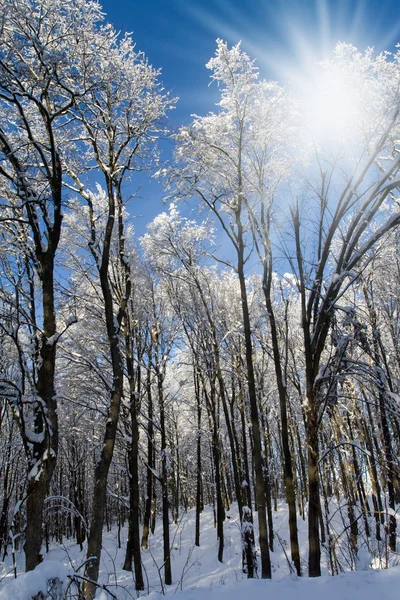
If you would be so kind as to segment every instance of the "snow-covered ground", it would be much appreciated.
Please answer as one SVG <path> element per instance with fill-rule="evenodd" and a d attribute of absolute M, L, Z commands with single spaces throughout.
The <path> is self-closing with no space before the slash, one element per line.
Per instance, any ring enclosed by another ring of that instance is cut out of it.
<path fill-rule="evenodd" d="M 275 541 L 275 550 L 271 555 L 273 575 L 272 581 L 246 579 L 241 570 L 241 548 L 239 524 L 236 509 L 233 505 L 224 524 L 225 546 L 223 563 L 217 562 L 217 544 L 211 508 L 207 508 L 201 518 L 201 547 L 194 547 L 194 511 L 183 514 L 178 526 L 170 526 L 173 541 L 172 560 L 173 586 L 165 587 L 162 583 L 162 538 L 161 521 L 150 541 L 150 549 L 142 552 L 146 590 L 141 595 L 150 595 L 149 600 L 154 600 L 164 593 L 169 596 L 176 595 L 182 600 L 219 600 L 241 600 L 251 594 L 251 600 L 264 600 L 269 597 L 282 600 L 358 600 L 398 600 L 400 584 L 400 565 L 380 571 L 371 568 L 361 571 L 346 573 L 331 577 L 325 566 L 321 579 L 297 578 L 291 573 L 288 561 L 287 511 L 283 505 L 274 515 L 274 527 L 278 535 Z M 61 579 L 69 572 L 82 572 L 86 549 L 80 552 L 79 547 L 69 541 L 62 546 L 54 546 L 46 556 L 45 562 L 40 567 L 42 573 L 23 574 L 23 555 L 18 556 L 19 577 L 15 580 L 9 563 L 2 565 L 2 578 L 0 584 L 0 600 L 30 600 L 32 592 L 37 593 L 45 577 L 54 570 Z M 125 600 L 137 597 L 132 574 L 122 570 L 127 532 L 126 526 L 121 532 L 121 548 L 118 548 L 117 531 L 105 532 L 101 569 L 101 579 L 120 600 Z M 299 520 L 302 559 L 305 573 L 307 556 L 306 537 L 306 522 Z M 100 589 L 96 598 L 108 600 L 111 596 Z M 368 560 L 364 560 L 359 566 L 367 567 Z"/>

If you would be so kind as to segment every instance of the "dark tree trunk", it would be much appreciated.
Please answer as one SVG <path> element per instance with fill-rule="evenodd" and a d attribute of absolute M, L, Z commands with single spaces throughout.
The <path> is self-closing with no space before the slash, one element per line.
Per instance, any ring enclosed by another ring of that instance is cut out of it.
<path fill-rule="evenodd" d="M 319 481 L 318 464 L 319 452 L 318 435 L 317 416 L 315 408 L 315 398 L 308 396 L 309 406 L 307 412 L 307 435 L 308 457 L 308 474 L 309 496 L 308 525 L 309 553 L 309 559 L 308 564 L 310 577 L 318 577 L 321 575 L 320 562 L 321 556 L 319 536 L 320 503 L 319 490 Z"/>
<path fill-rule="evenodd" d="M 144 584 L 142 570 L 140 545 L 139 508 L 139 483 L 138 460 L 138 449 L 139 431 L 137 417 L 137 402 L 133 402 L 134 406 L 131 410 L 132 436 L 132 442 L 129 449 L 130 490 L 130 504 L 128 520 L 129 520 L 128 531 L 128 538 L 124 565 L 123 570 L 132 571 L 132 559 L 133 559 L 135 575 L 135 589 L 139 591 L 144 589 Z"/>
<path fill-rule="evenodd" d="M 202 412 L 200 388 L 198 375 L 196 373 L 194 377 L 196 401 L 197 405 L 197 425 L 196 448 L 196 466 L 197 470 L 196 477 L 196 506 L 195 529 L 195 545 L 200 547 L 200 515 L 202 511 L 202 500 L 201 496 L 202 492 L 202 470 L 201 447 L 201 418 Z"/>
<path fill-rule="evenodd" d="M 212 452 L 214 468 L 215 497 L 216 499 L 216 522 L 218 545 L 218 561 L 223 563 L 224 539 L 224 532 L 223 525 L 225 518 L 225 511 L 222 496 L 222 482 L 220 445 L 219 436 L 218 410 L 216 404 L 217 400 L 216 397 L 215 380 L 210 380 L 210 394 L 203 390 L 207 401 L 210 423 L 210 428 L 212 432 Z"/>
<path fill-rule="evenodd" d="M 250 318 L 244 270 L 244 257 L 243 228 L 240 219 L 240 212 L 238 211 L 236 217 L 236 221 L 238 233 L 238 274 L 240 286 L 244 330 L 246 363 L 250 406 L 250 413 L 252 428 L 254 460 L 256 500 L 256 509 L 258 514 L 259 530 L 259 537 L 261 560 L 261 578 L 271 578 L 271 568 L 268 539 L 265 496 L 262 451 L 259 416 L 254 373 Z"/>
<path fill-rule="evenodd" d="M 107 480 L 113 454 L 120 406 L 121 390 L 117 388 L 111 395 L 111 402 L 103 442 L 101 453 L 94 472 L 94 485 L 92 501 L 92 515 L 88 540 L 87 558 L 90 559 L 87 565 L 85 575 L 90 581 L 85 581 L 84 592 L 86 600 L 94 600 L 96 586 L 92 582 L 97 582 L 99 571 L 103 529 L 106 506 L 107 490 Z"/>
<path fill-rule="evenodd" d="M 135 381 L 134 352 L 134 332 L 132 328 L 132 319 L 133 309 L 132 302 L 130 302 L 130 311 L 126 314 L 124 322 L 126 366 L 130 392 L 130 404 L 129 408 L 131 432 L 131 439 L 128 450 L 129 482 L 129 488 L 130 504 L 128 520 L 128 538 L 125 559 L 123 569 L 128 571 L 132 571 L 132 558 L 134 563 L 135 577 L 135 588 L 138 592 L 144 589 L 141 558 L 140 545 L 139 512 L 139 470 L 138 466 L 139 446 L 139 421 L 141 381 L 141 372 L 140 365 L 137 369 L 137 376 Z M 130 277 L 130 272 L 126 266 L 126 275 Z M 135 392 L 135 385 L 137 389 Z"/>
<path fill-rule="evenodd" d="M 131 433 L 131 441 L 128 452 L 130 494 L 129 522 L 128 529 L 128 539 L 123 570 L 132 571 L 132 559 L 133 557 L 135 576 L 135 589 L 138 591 L 144 590 L 140 545 L 139 510 L 139 471 L 138 467 L 139 445 L 139 427 L 138 418 L 140 407 L 140 369 L 138 369 L 137 386 L 137 391 L 135 391 L 134 369 L 133 356 L 133 344 L 130 319 L 127 315 L 125 331 L 126 349 L 126 361 L 128 377 L 130 388 L 130 411 Z"/>
<path fill-rule="evenodd" d="M 241 483 L 239 478 L 239 474 L 236 456 L 236 449 L 233 431 L 233 425 L 231 422 L 227 402 L 225 387 L 221 368 L 218 361 L 217 368 L 217 375 L 225 420 L 230 444 L 232 465 L 236 498 L 238 504 L 238 508 L 240 519 L 242 519 L 242 510 L 243 504 Z M 249 520 L 251 520 L 250 515 Z"/>
<path fill-rule="evenodd" d="M 155 465 L 154 462 L 154 437 L 153 414 L 153 410 L 151 384 L 151 373 L 150 368 L 147 371 L 147 379 L 146 383 L 148 419 L 147 424 L 147 474 L 145 507 L 143 521 L 143 528 L 141 544 L 142 548 L 148 548 L 148 539 L 150 531 L 150 526 L 153 501 L 154 474 L 153 473 Z"/>
<path fill-rule="evenodd" d="M 101 452 L 94 473 L 94 482 L 92 506 L 92 514 L 88 542 L 87 557 L 88 561 L 85 570 L 86 580 L 83 587 L 83 594 L 86 600 L 93 600 L 96 589 L 95 583 L 98 579 L 102 541 L 103 526 L 106 507 L 108 474 L 113 456 L 123 390 L 123 369 L 122 356 L 119 338 L 121 323 L 125 315 L 126 307 L 130 294 L 131 284 L 129 278 L 116 316 L 114 312 L 114 303 L 111 284 L 109 276 L 109 269 L 112 235 L 118 202 L 118 235 L 121 253 L 123 251 L 122 208 L 122 199 L 117 195 L 112 182 L 107 174 L 106 178 L 108 194 L 108 216 L 103 244 L 103 250 L 100 265 L 98 255 L 94 255 L 99 267 L 99 275 L 104 305 L 104 311 L 112 372 L 112 387 Z M 95 230 L 93 210 L 89 201 L 89 210 L 92 228 L 92 235 L 95 235 Z M 95 238 L 89 247 L 95 254 Z M 122 258 L 120 265 L 124 265 L 126 261 Z"/>
<path fill-rule="evenodd" d="M 218 382 L 220 395 L 230 444 L 235 487 L 236 497 L 238 505 L 240 519 L 242 519 L 242 492 L 239 477 L 236 455 L 236 450 L 234 436 L 228 408 L 227 396 L 225 386 L 221 365 L 219 344 L 213 316 L 210 311 L 206 297 L 205 297 L 201 283 L 195 275 L 195 280 L 196 286 L 201 298 L 204 308 L 206 312 L 211 331 L 213 348 L 215 360 L 215 371 Z M 249 520 L 253 519 L 250 512 Z"/>
<path fill-rule="evenodd" d="M 291 550 L 291 557 L 296 569 L 297 575 L 301 576 L 301 569 L 296 512 L 296 501 L 295 490 L 293 480 L 293 473 L 289 440 L 288 418 L 287 411 L 287 398 L 286 377 L 282 370 L 278 336 L 274 312 L 271 299 L 272 271 L 272 262 L 269 260 L 269 270 L 265 264 L 263 285 L 264 295 L 269 318 L 271 333 L 273 351 L 276 381 L 278 389 L 281 421 L 281 430 L 282 444 L 284 459 L 284 477 L 286 493 L 286 499 L 288 504 L 289 514 L 289 527 Z M 287 345 L 287 338 L 285 341 Z"/>
<path fill-rule="evenodd" d="M 41 551 L 44 502 L 54 473 L 58 451 L 58 433 L 57 400 L 54 380 L 57 342 L 54 282 L 54 262 L 60 238 L 62 221 L 62 194 L 63 172 L 55 133 L 65 115 L 58 101 L 60 90 L 54 74 L 49 74 L 48 84 L 40 92 L 33 88 L 23 100 L 15 90 L 18 78 L 12 81 L 2 77 L 2 96 L 10 106 L 14 105 L 19 116 L 17 124 L 11 128 L 12 136 L 8 138 L 9 130 L 1 128 L 1 144 L 2 183 L 10 182 L 8 193 L 14 194 L 14 200 L 20 200 L 20 207 L 14 209 L 18 227 L 16 248 L 21 252 L 25 242 L 24 257 L 30 294 L 27 312 L 31 320 L 29 327 L 34 343 L 34 349 L 28 363 L 31 370 L 29 380 L 34 383 L 36 398 L 31 399 L 35 434 L 44 439 L 31 443 L 28 432 L 33 424 L 24 422 L 24 401 L 20 398 L 19 425 L 27 457 L 27 518 L 25 537 L 26 570 L 33 570 L 42 560 Z M 41 36 L 37 20 L 30 21 L 31 31 L 27 34 L 22 23 L 19 33 L 15 32 L 28 48 L 31 37 Z M 40 311 L 36 310 L 33 268 L 38 278 L 42 297 Z M 21 370 L 22 389 L 26 378 L 26 365 L 25 360 Z M 65 100 L 69 92 L 63 88 L 64 102 L 70 107 L 73 101 L 73 95 L 68 96 L 71 104 Z M 18 133 L 20 139 L 26 141 L 16 147 L 12 137 Z M 19 310 L 19 301 L 16 297 L 16 305 Z M 32 128 L 32 118 L 36 125 Z M 26 393 L 21 389 L 21 397 Z"/>
<path fill-rule="evenodd" d="M 174 488 L 173 517 L 174 524 L 178 524 L 179 519 L 179 515 L 181 483 L 181 464 L 179 448 L 179 435 L 177 422 L 175 419 L 174 423 L 174 427 L 175 439 L 174 443 L 175 451 L 175 465 Z"/>
<path fill-rule="evenodd" d="M 303 332 L 306 384 L 306 392 L 307 406 L 305 412 L 305 419 L 308 461 L 308 511 L 309 577 L 317 577 L 321 575 L 320 562 L 321 556 L 319 534 L 320 504 L 319 489 L 319 477 L 318 464 L 319 460 L 318 421 L 318 400 L 314 388 L 315 379 L 318 372 L 320 360 L 313 349 L 310 321 L 313 307 L 315 314 L 317 310 L 317 304 L 313 306 L 307 305 L 306 278 L 303 268 L 303 258 L 300 237 L 300 219 L 297 205 L 296 210 L 292 212 L 294 228 L 301 297 L 301 321 Z M 330 318 L 330 313 L 321 327 L 320 338 L 319 357 L 322 350 L 329 326 Z M 314 330 L 314 336 L 318 333 Z"/>
<path fill-rule="evenodd" d="M 58 451 L 58 427 L 57 404 L 54 381 L 56 353 L 56 328 L 54 286 L 54 258 L 60 231 L 52 244 L 50 239 L 47 252 L 41 255 L 41 269 L 40 278 L 43 296 L 43 333 L 40 348 L 41 365 L 38 371 L 36 389 L 38 397 L 46 409 L 46 416 L 41 407 L 37 410 L 35 417 L 35 433 L 43 435 L 45 439 L 41 442 L 34 443 L 29 464 L 27 495 L 27 521 L 25 535 L 26 571 L 33 570 L 42 560 L 41 554 L 43 514 L 44 503 L 55 468 Z"/>
<path fill-rule="evenodd" d="M 268 467 L 268 469 L 265 469 L 264 475 L 265 481 L 265 497 L 267 512 L 268 535 L 269 541 L 269 548 L 272 553 L 274 549 L 274 534 L 272 512 L 272 503 L 271 499 L 272 493 L 271 478 L 271 474 Z M 264 440 L 265 456 L 268 456 L 267 451 L 270 444 L 268 439 L 270 434 L 268 426 L 264 417 L 261 412 L 261 425 L 264 432 Z"/>
<path fill-rule="evenodd" d="M 157 371 L 158 397 L 160 414 L 161 451 L 161 476 L 162 498 L 162 511 L 163 533 L 164 569 L 164 580 L 166 585 L 172 585 L 172 577 L 170 547 L 169 510 L 168 485 L 167 447 L 165 413 L 165 406 L 163 384 L 163 378 L 158 366 Z"/>
<path fill-rule="evenodd" d="M 251 511 L 252 509 L 252 505 L 251 482 L 250 471 L 248 458 L 247 435 L 247 430 L 245 410 L 243 395 L 243 392 L 241 388 L 241 381 L 239 378 L 240 405 L 239 408 L 241 419 L 242 438 L 243 450 L 243 457 L 245 478 L 246 486 L 245 484 L 246 500 L 247 505 Z"/>

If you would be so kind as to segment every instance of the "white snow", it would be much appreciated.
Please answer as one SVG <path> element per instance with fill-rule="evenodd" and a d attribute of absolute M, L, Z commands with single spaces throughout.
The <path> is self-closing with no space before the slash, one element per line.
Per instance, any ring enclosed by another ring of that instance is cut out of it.
<path fill-rule="evenodd" d="M 68 568 L 59 562 L 47 560 L 38 565 L 35 570 L 21 575 L 16 579 L 11 580 L 0 590 L 0 600 L 30 600 L 42 592 L 47 599 L 48 585 L 48 581 L 52 579 L 58 578 L 60 582 L 60 586 L 61 590 L 65 589 L 67 582 Z"/>
<path fill-rule="evenodd" d="M 27 438 L 30 442 L 37 443 L 42 443 L 45 438 L 45 432 L 36 433 L 26 428 L 25 433 L 25 434 Z"/>
<path fill-rule="evenodd" d="M 65 326 L 68 327 L 72 325 L 73 324 L 77 323 L 78 319 L 77 319 L 76 315 L 71 315 L 67 317 L 65 321 Z"/>
<path fill-rule="evenodd" d="M 149 596 L 149 600 L 159 600 L 163 592 L 168 596 L 177 596 L 177 600 L 241 600 L 249 596 L 253 600 L 265 600 L 272 597 L 281 600 L 364 600 L 397 600 L 400 586 L 400 565 L 381 571 L 369 567 L 373 562 L 365 547 L 360 544 L 356 571 L 344 573 L 333 577 L 329 575 L 323 550 L 322 578 L 309 579 L 306 574 L 307 562 L 307 521 L 298 519 L 302 567 L 305 577 L 298 578 L 291 573 L 286 556 L 290 553 L 286 507 L 282 502 L 273 513 L 274 527 L 276 535 L 274 550 L 271 554 L 272 580 L 248 580 L 241 570 L 242 548 L 237 507 L 233 504 L 224 523 L 225 548 L 223 564 L 217 561 L 217 542 L 212 509 L 208 506 L 201 515 L 200 547 L 194 546 L 195 510 L 182 514 L 178 525 L 171 524 L 171 556 L 173 583 L 170 587 L 161 584 L 157 570 L 163 566 L 162 519 L 158 519 L 155 534 L 149 537 L 150 550 L 142 550 L 142 560 L 144 568 L 145 590 L 140 596 Z M 57 576 L 64 581 L 69 573 L 78 572 L 82 577 L 87 548 L 85 544 L 83 551 L 71 540 L 62 545 L 52 546 L 44 561 L 34 572 L 23 574 L 23 552 L 17 552 L 18 580 L 13 579 L 11 557 L 7 557 L 8 563 L 2 568 L 7 570 L 0 579 L 0 600 L 30 600 L 32 591 L 44 589 L 47 579 Z M 138 596 L 134 588 L 133 574 L 122 569 L 124 561 L 127 535 L 127 523 L 121 530 L 122 547 L 118 548 L 117 531 L 104 532 L 99 581 L 107 586 L 119 600 L 127 600 Z M 99 589 L 95 600 L 108 600 L 112 597 L 104 590 Z M 257 540 L 257 522 L 255 522 L 255 536 Z"/>
<path fill-rule="evenodd" d="M 281 581 L 253 580 L 234 582 L 225 585 L 221 579 L 221 585 L 208 588 L 200 588 L 192 592 L 180 594 L 180 600 L 233 600 L 241 600 L 249 597 L 253 600 L 277 599 L 282 600 L 331 600 L 390 600 L 398 600 L 398 592 L 396 588 L 400 582 L 400 566 L 389 570 L 378 572 L 371 571 L 355 572 L 333 577 L 326 576 L 315 579 L 289 577 Z M 156 594 L 151 594 L 155 600 Z"/>

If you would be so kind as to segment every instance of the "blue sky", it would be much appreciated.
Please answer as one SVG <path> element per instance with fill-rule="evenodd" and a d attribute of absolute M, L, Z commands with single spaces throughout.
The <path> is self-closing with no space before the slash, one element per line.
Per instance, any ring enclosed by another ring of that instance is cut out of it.
<path fill-rule="evenodd" d="M 301 68 L 305 61 L 321 59 L 329 55 L 338 41 L 351 43 L 361 50 L 373 45 L 377 51 L 393 50 L 400 41 L 400 0 L 273 0 L 109 0 L 100 0 L 108 21 L 122 32 L 132 32 L 138 49 L 144 52 L 153 66 L 162 69 L 161 79 L 165 88 L 180 98 L 176 109 L 170 116 L 171 126 L 176 127 L 189 122 L 192 112 L 202 115 L 213 109 L 218 97 L 215 86 L 208 87 L 210 74 L 204 65 L 215 52 L 215 41 L 219 36 L 231 45 L 241 40 L 244 50 L 257 61 L 262 76 L 285 84 L 291 73 Z M 143 180 L 141 196 L 132 205 L 131 212 L 136 214 L 137 234 L 143 233 L 147 222 L 163 209 L 161 202 L 163 192 L 156 182 L 149 183 Z"/>

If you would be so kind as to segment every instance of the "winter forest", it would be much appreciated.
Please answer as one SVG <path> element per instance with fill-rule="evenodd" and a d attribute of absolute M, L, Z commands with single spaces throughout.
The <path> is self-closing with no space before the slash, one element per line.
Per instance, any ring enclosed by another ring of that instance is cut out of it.
<path fill-rule="evenodd" d="M 400 52 L 379 54 L 342 43 L 332 50 L 331 59 L 315 66 L 310 82 L 296 81 L 286 86 L 262 79 L 254 57 L 220 39 L 208 64 L 212 93 L 219 95 L 214 109 L 177 128 L 169 126 L 169 115 L 180 100 L 162 86 L 162 72 L 151 66 L 130 35 L 118 35 L 95 0 L 0 0 L 0 600 L 133 598 L 151 593 L 168 594 L 194 587 L 224 585 L 227 569 L 244 594 L 253 593 L 250 579 L 277 579 L 273 594 L 313 595 L 302 579 L 328 577 L 324 595 L 340 574 L 363 569 L 396 573 L 399 586 L 400 423 Z M 164 188 L 165 208 L 139 236 L 134 228 L 136 181 L 155 177 Z M 302 588 L 285 588 L 301 576 Z M 273 593 L 259 587 L 260 599 Z"/>

